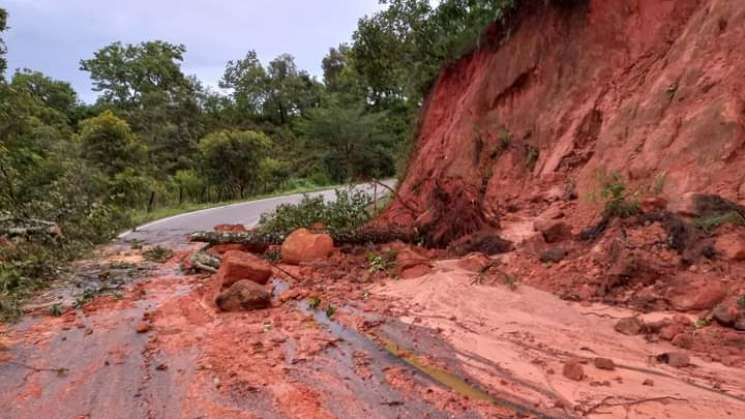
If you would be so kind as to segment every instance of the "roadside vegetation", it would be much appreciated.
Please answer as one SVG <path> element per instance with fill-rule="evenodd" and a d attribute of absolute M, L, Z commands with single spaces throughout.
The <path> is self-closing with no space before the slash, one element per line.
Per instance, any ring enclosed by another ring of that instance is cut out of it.
<path fill-rule="evenodd" d="M 3 34 L 13 19 L 0 7 L 0 217 L 13 222 L 13 234 L 0 230 L 0 311 L 17 308 L 19 300 L 50 282 L 68 262 L 133 225 L 179 209 L 200 208 L 219 202 L 359 180 L 392 176 L 403 169 L 411 146 L 417 113 L 441 66 L 480 45 L 482 32 L 487 23 L 504 18 L 515 1 L 445 0 L 434 6 L 427 0 L 382 0 L 382 11 L 361 18 L 350 43 L 332 47 L 322 61 L 323 75 L 321 80 L 298 68 L 292 55 L 283 54 L 265 63 L 248 44 L 244 55 L 226 63 L 220 86 L 227 93 L 215 92 L 181 70 L 187 46 L 153 39 L 129 45 L 114 41 L 87 57 L 80 57 L 80 69 L 88 73 L 99 96 L 95 104 L 82 103 L 71 85 L 30 69 L 7 69 Z M 26 234 L 24 227 L 31 219 L 54 223 L 60 234 L 48 237 Z"/>

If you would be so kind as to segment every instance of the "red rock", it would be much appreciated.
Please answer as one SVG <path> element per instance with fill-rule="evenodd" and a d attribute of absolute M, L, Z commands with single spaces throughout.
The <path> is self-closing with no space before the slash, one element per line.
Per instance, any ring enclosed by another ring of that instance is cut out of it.
<path fill-rule="evenodd" d="M 685 332 L 687 328 L 683 325 L 676 323 L 670 324 L 665 326 L 660 330 L 659 334 L 660 338 L 664 340 L 671 341 L 678 335 Z"/>
<path fill-rule="evenodd" d="M 594 363 L 595 367 L 602 370 L 606 370 L 611 371 L 615 370 L 615 364 L 613 360 L 606 358 L 601 358 L 599 357 L 594 359 Z"/>
<path fill-rule="evenodd" d="M 641 334 L 644 328 L 644 325 L 642 321 L 635 317 L 631 317 L 629 318 L 625 318 L 618 321 L 614 328 L 618 332 L 625 335 L 637 335 Z"/>
<path fill-rule="evenodd" d="M 229 251 L 224 256 L 217 274 L 217 279 L 221 282 L 223 287 L 229 287 L 235 283 L 242 280 L 248 280 L 262 285 L 267 283 L 271 277 L 272 273 L 272 267 L 268 262 L 252 254 L 239 251 Z"/>
<path fill-rule="evenodd" d="M 285 240 L 281 248 L 282 259 L 285 263 L 292 264 L 297 264 L 327 259 L 335 250 L 333 240 L 328 234 L 315 234 L 306 229 L 301 228 L 290 234 Z"/>
<path fill-rule="evenodd" d="M 246 232 L 248 231 L 244 225 L 238 224 L 221 224 L 216 226 L 215 225 L 214 230 L 220 232 Z"/>
<path fill-rule="evenodd" d="M 152 328 L 151 324 L 146 322 L 140 322 L 136 327 L 136 329 L 135 329 L 137 333 L 141 334 L 149 332 Z"/>
<path fill-rule="evenodd" d="M 492 261 L 489 257 L 481 253 L 473 253 L 468 255 L 462 259 L 458 261 L 457 266 L 465 270 L 478 273 L 483 271 Z"/>
<path fill-rule="evenodd" d="M 570 226 L 563 221 L 538 219 L 534 223 L 534 229 L 542 234 L 547 243 L 554 243 L 569 239 L 572 237 L 572 230 Z"/>
<path fill-rule="evenodd" d="M 718 237 L 716 240 L 715 248 L 726 260 L 733 261 L 745 261 L 745 237 L 736 233 L 731 233 Z"/>
<path fill-rule="evenodd" d="M 647 386 L 654 386 L 654 381 L 650 379 L 645 379 L 642 384 L 642 385 Z"/>
<path fill-rule="evenodd" d="M 745 316 L 744 310 L 738 303 L 737 299 L 731 298 L 726 301 L 716 306 L 712 313 L 715 320 L 725 326 L 733 326 L 741 317 Z"/>
<path fill-rule="evenodd" d="M 686 332 L 677 334 L 672 340 L 671 343 L 675 346 L 685 349 L 692 349 L 694 342 L 694 337 Z"/>
<path fill-rule="evenodd" d="M 221 292 L 217 297 L 215 301 L 216 305 L 223 311 L 229 312 L 257 310 L 269 307 L 271 303 L 271 294 L 262 286 L 254 282 L 246 280 L 235 282 L 230 288 Z"/>
<path fill-rule="evenodd" d="M 676 276 L 667 294 L 667 298 L 675 309 L 681 311 L 691 311 L 712 309 L 726 297 L 727 293 L 727 287 L 719 281 L 693 272 L 682 272 Z"/>
<path fill-rule="evenodd" d="M 573 360 L 574 361 L 569 361 L 564 364 L 563 370 L 563 374 L 565 377 L 575 381 L 581 381 L 585 378 L 584 370 L 581 364 L 577 361 Z"/>

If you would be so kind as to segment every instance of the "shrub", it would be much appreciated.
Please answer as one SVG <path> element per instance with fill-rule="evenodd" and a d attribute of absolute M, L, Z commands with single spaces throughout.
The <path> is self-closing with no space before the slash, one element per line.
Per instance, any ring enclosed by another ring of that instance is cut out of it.
<path fill-rule="evenodd" d="M 389 251 L 382 254 L 370 253 L 367 255 L 368 263 L 368 271 L 371 273 L 382 272 L 386 272 L 393 268 L 395 264 L 396 255 L 396 251 Z"/>
<path fill-rule="evenodd" d="M 369 195 L 360 191 L 349 192 L 342 190 L 336 190 L 336 200 L 326 202 L 322 196 L 312 196 L 305 195 L 300 203 L 280 205 L 274 212 L 262 214 L 259 229 L 265 233 L 286 235 L 299 228 L 306 228 L 317 223 L 323 224 L 332 234 L 352 231 L 360 227 L 370 219 L 368 208 L 372 201 Z"/>
<path fill-rule="evenodd" d="M 600 195 L 605 202 L 605 206 L 603 214 L 605 218 L 626 218 L 638 214 L 640 210 L 640 205 L 638 200 L 629 198 L 627 194 L 627 188 L 620 174 L 615 172 L 608 176 L 604 176 L 601 180 L 602 184 Z"/>

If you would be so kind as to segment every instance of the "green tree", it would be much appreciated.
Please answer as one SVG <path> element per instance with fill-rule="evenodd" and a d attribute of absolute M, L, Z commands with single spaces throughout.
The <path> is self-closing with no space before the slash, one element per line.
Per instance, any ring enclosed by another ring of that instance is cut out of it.
<path fill-rule="evenodd" d="M 259 165 L 272 145 L 271 140 L 263 133 L 252 131 L 222 130 L 208 135 L 199 142 L 199 149 L 201 153 L 203 171 L 207 177 L 213 184 L 222 186 L 226 189 L 238 192 L 238 196 L 243 199 L 246 189 L 256 187 L 258 183 Z"/>
<path fill-rule="evenodd" d="M 179 170 L 172 176 L 171 181 L 175 186 L 178 191 L 178 203 L 181 204 L 188 199 L 193 200 L 197 199 L 203 191 L 205 183 L 196 170 Z"/>
<path fill-rule="evenodd" d="M 11 82 L 11 88 L 18 90 L 23 90 L 40 102 L 43 106 L 53 110 L 69 118 L 73 118 L 79 105 L 76 93 L 69 83 L 52 79 L 41 73 L 27 69 L 23 69 L 15 72 Z"/>
<path fill-rule="evenodd" d="M 288 179 L 290 175 L 290 168 L 287 162 L 269 157 L 267 157 L 260 161 L 259 167 L 258 176 L 262 183 L 264 191 L 268 191 L 278 189 L 281 187 L 282 183 Z"/>
<path fill-rule="evenodd" d="M 144 149 L 132 132 L 127 122 L 117 117 L 110 111 L 105 111 L 100 115 L 86 120 L 81 123 L 81 131 L 80 136 L 82 156 L 93 165 L 97 167 L 110 176 L 122 172 L 126 169 L 135 167 L 142 163 Z"/>
<path fill-rule="evenodd" d="M 320 158 L 329 176 L 338 183 L 352 179 L 363 179 L 392 175 L 394 167 L 392 153 L 393 149 L 392 136 L 383 129 L 385 118 L 385 114 L 366 112 L 364 106 L 342 104 L 334 98 L 330 98 L 325 106 L 310 110 L 306 119 L 301 122 L 300 129 L 312 144 L 310 148 L 320 151 Z"/>
<path fill-rule="evenodd" d="M 0 36 L 0 75 L 4 75 L 4 73 L 7 67 L 7 62 L 5 56 L 7 51 L 4 39 Z M 4 8 L 0 8 L 0 35 L 7 29 L 7 12 Z"/>
<path fill-rule="evenodd" d="M 143 95 L 154 92 L 171 92 L 188 85 L 188 81 L 182 72 L 180 65 L 183 60 L 183 54 L 187 51 L 183 45 L 176 45 L 162 41 L 148 41 L 136 45 L 130 44 L 124 45 L 118 41 L 95 52 L 93 59 L 81 60 L 80 65 L 81 70 L 90 72 L 93 83 L 93 89 L 103 93 L 102 99 L 106 102 L 116 104 L 123 107 L 134 106 L 139 103 Z"/>
<path fill-rule="evenodd" d="M 239 110 L 252 115 L 259 115 L 268 93 L 269 87 L 269 82 L 267 74 L 257 56 L 255 50 L 249 50 L 243 59 L 228 62 L 223 77 L 218 85 L 224 89 L 230 89 L 233 91 L 232 95 Z"/>
<path fill-rule="evenodd" d="M 99 102 L 100 108 L 113 110 L 128 122 L 131 128 L 149 149 L 149 163 L 155 176 L 164 181 L 178 170 L 187 170 L 194 167 L 193 157 L 196 153 L 198 139 L 204 134 L 199 98 L 203 90 L 197 78 L 185 76 L 181 69 L 185 47 L 161 41 L 151 41 L 133 45 L 116 42 L 97 51 L 91 59 L 81 61 L 81 69 L 90 72 L 96 90 L 102 92 Z"/>
<path fill-rule="evenodd" d="M 239 110 L 251 117 L 259 116 L 277 124 L 284 125 L 292 118 L 301 115 L 308 109 L 317 105 L 320 99 L 322 87 L 318 82 L 305 71 L 298 70 L 293 57 L 285 53 L 272 60 L 265 69 L 258 59 L 255 51 L 249 51 L 244 59 L 228 62 L 220 86 L 232 90 L 232 95 Z"/>

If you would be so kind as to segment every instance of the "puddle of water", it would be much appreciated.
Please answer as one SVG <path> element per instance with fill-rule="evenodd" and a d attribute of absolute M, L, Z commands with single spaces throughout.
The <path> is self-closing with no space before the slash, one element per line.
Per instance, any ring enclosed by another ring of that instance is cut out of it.
<path fill-rule="evenodd" d="M 384 347 L 390 354 L 402 360 L 422 373 L 428 376 L 444 386 L 451 389 L 457 393 L 475 400 L 486 401 L 498 405 L 503 405 L 498 400 L 482 390 L 469 384 L 464 380 L 459 377 L 444 370 L 427 364 L 421 359 L 412 353 L 399 346 L 395 342 L 379 337 Z"/>
<path fill-rule="evenodd" d="M 428 364 L 415 354 L 397 344 L 391 340 L 378 336 L 373 337 L 348 328 L 328 317 L 324 311 L 311 308 L 307 300 L 298 303 L 298 307 L 302 312 L 312 315 L 317 323 L 328 330 L 332 334 L 350 343 L 355 347 L 365 350 L 369 354 L 381 361 L 380 354 L 387 354 L 413 368 L 421 374 L 438 384 L 470 399 L 484 401 L 520 414 L 545 419 L 553 419 L 553 417 L 511 401 L 495 397 L 475 385 L 470 384 L 458 376 L 442 369 Z"/>

